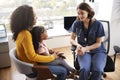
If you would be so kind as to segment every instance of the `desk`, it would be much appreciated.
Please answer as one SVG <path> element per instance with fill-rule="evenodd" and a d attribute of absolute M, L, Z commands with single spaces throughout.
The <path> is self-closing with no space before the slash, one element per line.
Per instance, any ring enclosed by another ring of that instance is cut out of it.
<path fill-rule="evenodd" d="M 47 30 L 48 35 L 48 39 L 46 40 L 44 40 L 44 41 L 48 48 L 57 48 L 67 46 L 71 45 L 70 44 L 70 33 L 69 33 L 64 29 L 54 29 L 56 28 Z M 59 31 L 58 32 L 58 30 L 59 30 Z"/>
<path fill-rule="evenodd" d="M 10 67 L 10 62 L 9 51 L 8 38 L 6 37 L 4 38 L 0 38 L 0 68 L 9 67 Z"/>
<path fill-rule="evenodd" d="M 48 38 L 59 37 L 63 36 L 67 36 L 71 34 L 63 28 L 55 29 L 56 28 L 47 30 L 48 36 Z"/>

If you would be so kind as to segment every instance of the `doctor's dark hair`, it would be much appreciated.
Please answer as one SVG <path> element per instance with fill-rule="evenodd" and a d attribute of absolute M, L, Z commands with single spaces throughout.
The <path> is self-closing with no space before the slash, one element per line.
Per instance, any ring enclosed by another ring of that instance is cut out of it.
<path fill-rule="evenodd" d="M 94 18 L 92 17 L 96 14 L 95 13 L 91 7 L 89 6 L 90 5 L 84 2 L 82 3 L 81 3 L 77 6 L 77 10 L 78 9 L 84 10 L 88 12 L 88 17 L 89 19 Z"/>
<path fill-rule="evenodd" d="M 13 34 L 13 40 L 16 41 L 16 39 L 20 31 L 21 32 L 23 30 L 27 29 L 27 30 L 32 27 L 33 27 L 34 23 L 34 15 L 35 17 L 33 9 L 31 6 L 27 5 L 22 5 L 20 6 L 14 10 L 11 16 L 10 21 L 10 28 Z"/>
<path fill-rule="evenodd" d="M 37 26 L 33 27 L 32 31 L 31 29 L 32 39 L 35 51 L 38 50 L 39 46 L 39 42 L 41 42 L 41 38 L 40 40 L 42 34 L 44 33 L 45 29 L 43 26 Z"/>

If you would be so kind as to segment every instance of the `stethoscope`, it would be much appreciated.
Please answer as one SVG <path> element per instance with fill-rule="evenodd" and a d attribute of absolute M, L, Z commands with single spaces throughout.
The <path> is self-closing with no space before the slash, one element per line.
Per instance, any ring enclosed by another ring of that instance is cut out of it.
<path fill-rule="evenodd" d="M 86 42 L 88 41 L 88 36 L 91 28 L 91 20 L 89 21 L 89 25 L 88 25 L 87 33 L 85 32 L 85 29 L 83 24 L 80 27 L 81 27 L 80 29 L 76 28 L 77 36 L 79 39 L 81 36 L 80 35 L 83 29 L 84 30 L 84 40 Z M 85 34 L 86 33 L 86 34 Z"/>

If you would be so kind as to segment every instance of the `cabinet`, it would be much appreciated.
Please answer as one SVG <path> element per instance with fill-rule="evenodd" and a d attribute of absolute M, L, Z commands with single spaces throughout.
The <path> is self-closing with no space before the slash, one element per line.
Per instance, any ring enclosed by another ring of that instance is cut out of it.
<path fill-rule="evenodd" d="M 9 67 L 10 67 L 11 64 L 10 63 L 9 51 L 8 38 L 6 37 L 4 38 L 0 38 L 0 68 Z"/>

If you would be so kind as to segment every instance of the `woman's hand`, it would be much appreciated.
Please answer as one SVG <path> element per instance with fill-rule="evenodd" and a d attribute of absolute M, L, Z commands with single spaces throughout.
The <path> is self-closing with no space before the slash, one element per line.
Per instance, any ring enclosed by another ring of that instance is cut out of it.
<path fill-rule="evenodd" d="M 77 46 L 76 50 L 79 55 L 81 52 L 82 45 L 81 47 L 81 45 L 77 45 Z"/>
<path fill-rule="evenodd" d="M 87 47 L 85 47 L 77 46 L 77 53 L 80 55 L 84 55 L 87 50 Z"/>
<path fill-rule="evenodd" d="M 55 57 L 55 58 L 59 58 L 62 57 L 60 58 L 66 59 L 66 58 L 63 54 L 65 53 L 59 53 L 61 52 L 57 51 L 55 53 L 54 51 Z"/>
<path fill-rule="evenodd" d="M 67 58 L 63 55 L 65 53 L 60 52 L 57 54 L 60 58 L 65 59 Z"/>
<path fill-rule="evenodd" d="M 56 59 L 60 57 L 56 54 L 59 52 L 55 52 L 52 54 L 55 58 Z"/>
<path fill-rule="evenodd" d="M 79 52 L 80 55 L 84 55 L 87 50 L 86 47 L 82 47 L 80 50 L 80 54 Z"/>

